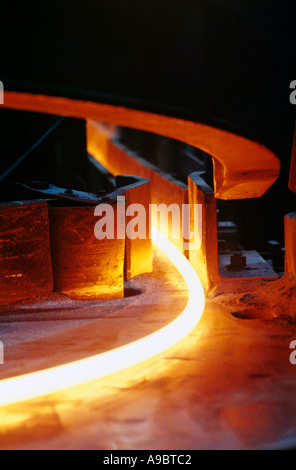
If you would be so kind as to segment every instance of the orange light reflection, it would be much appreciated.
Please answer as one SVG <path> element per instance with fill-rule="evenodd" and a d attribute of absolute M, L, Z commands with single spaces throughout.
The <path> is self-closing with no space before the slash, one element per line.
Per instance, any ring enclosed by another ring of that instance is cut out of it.
<path fill-rule="evenodd" d="M 186 282 L 188 289 L 188 304 L 180 316 L 167 326 L 152 334 L 139 340 L 124 346 L 87 359 L 33 373 L 4 380 L 0 382 L 0 406 L 8 405 L 43 396 L 106 377 L 140 363 L 165 351 L 186 337 L 198 323 L 203 313 L 205 301 L 204 292 L 200 281 L 196 273 L 186 258 L 179 252 L 177 248 L 164 237 L 155 229 L 153 229 L 153 243 L 175 266 Z"/>

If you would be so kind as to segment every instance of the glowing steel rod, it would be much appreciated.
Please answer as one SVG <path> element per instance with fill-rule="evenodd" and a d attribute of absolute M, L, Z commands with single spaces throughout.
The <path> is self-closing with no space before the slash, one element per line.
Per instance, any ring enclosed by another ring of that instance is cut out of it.
<path fill-rule="evenodd" d="M 43 396 L 102 378 L 136 365 L 163 352 L 183 339 L 198 323 L 203 313 L 205 298 L 201 283 L 196 273 L 186 258 L 179 252 L 177 248 L 157 231 L 153 228 L 153 244 L 163 252 L 175 266 L 182 276 L 187 284 L 189 296 L 188 304 L 180 316 L 167 326 L 148 336 L 124 346 L 87 359 L 33 373 L 4 380 L 0 382 L 0 406 L 7 405 Z"/>

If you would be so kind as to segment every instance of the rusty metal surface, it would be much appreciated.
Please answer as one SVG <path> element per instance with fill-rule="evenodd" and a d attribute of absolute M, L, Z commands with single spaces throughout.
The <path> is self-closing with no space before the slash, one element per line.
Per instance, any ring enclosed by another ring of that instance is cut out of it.
<path fill-rule="evenodd" d="M 0 205 L 1 234 L 0 255 L 2 259 L 2 273 L 0 278 L 1 304 L 38 297 L 47 293 L 50 298 L 52 291 L 62 293 L 76 299 L 101 299 L 122 298 L 124 294 L 124 274 L 127 280 L 137 275 L 152 271 L 152 246 L 149 207 L 151 200 L 150 182 L 146 179 L 134 176 L 121 176 L 116 178 L 112 192 L 102 191 L 96 194 L 70 189 L 61 188 L 47 182 L 33 181 L 29 183 L 19 183 L 13 186 L 20 191 L 16 195 L 23 198 L 36 196 L 45 200 L 30 202 L 17 202 Z M 132 214 L 126 215 L 126 205 L 142 203 L 145 208 L 145 236 L 141 235 L 140 240 L 128 235 L 128 228 Z M 111 231 L 102 239 L 96 236 L 95 227 L 104 213 L 104 208 L 107 220 L 106 227 L 111 227 Z M 103 212 L 97 214 L 95 207 L 103 207 Z M 106 211 L 105 204 L 108 204 L 111 214 Z"/>
<path fill-rule="evenodd" d="M 51 293 L 53 285 L 53 279 L 50 248 L 49 225 L 48 208 L 46 202 L 36 200 L 30 201 L 17 202 L 6 204 L 0 204 L 0 304 L 12 303 L 38 296 L 47 295 Z"/>
<path fill-rule="evenodd" d="M 99 240 L 95 237 L 94 229 L 95 225 L 94 210 L 92 205 L 84 207 L 53 207 L 49 209 L 51 245 L 54 279 L 54 290 L 76 299 L 110 299 L 124 296 L 125 238 L 119 239 L 115 237 L 109 239 Z M 117 223 L 118 204 L 113 204 L 113 224 L 115 224 L 115 230 L 124 231 L 124 222 Z"/>

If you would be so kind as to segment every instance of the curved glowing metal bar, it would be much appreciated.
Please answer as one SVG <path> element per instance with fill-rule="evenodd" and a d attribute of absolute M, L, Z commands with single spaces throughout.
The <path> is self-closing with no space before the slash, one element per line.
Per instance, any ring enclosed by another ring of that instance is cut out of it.
<path fill-rule="evenodd" d="M 198 323 L 203 313 L 205 300 L 203 289 L 200 281 L 196 273 L 186 258 L 165 238 L 157 230 L 153 229 L 153 244 L 168 257 L 178 270 L 186 282 L 189 293 L 189 298 L 187 306 L 180 316 L 167 326 L 148 336 L 122 347 L 85 359 L 64 365 L 25 375 L 14 378 L 4 380 L 0 382 L 0 406 L 8 405 L 43 396 L 102 378 L 136 365 L 163 352 L 183 339 Z"/>
<path fill-rule="evenodd" d="M 180 141 L 202 150 L 213 157 L 213 176 L 215 195 L 218 199 L 231 200 L 261 197 L 278 178 L 280 169 L 280 161 L 276 155 L 264 146 L 238 135 L 200 123 L 119 106 L 62 97 L 7 91 L 5 93 L 5 102 L 3 106 L 10 109 L 23 110 L 95 121 L 136 129 L 157 134 Z M 88 146 L 93 147 L 94 141 L 88 134 Z"/>

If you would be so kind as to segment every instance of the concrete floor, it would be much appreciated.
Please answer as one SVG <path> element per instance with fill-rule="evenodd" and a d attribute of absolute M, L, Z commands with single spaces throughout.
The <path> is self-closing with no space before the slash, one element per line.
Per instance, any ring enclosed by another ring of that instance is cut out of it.
<path fill-rule="evenodd" d="M 288 448 L 296 443 L 296 367 L 289 364 L 290 342 L 296 338 L 296 327 L 288 327 L 277 319 L 236 319 L 227 308 L 213 300 L 208 300 L 201 321 L 191 334 L 168 351 L 142 364 L 107 378 L 24 403 L 0 408 L 0 449 L 46 449 L 163 450 Z M 5 365 L 0 366 L 1 379 L 60 364 L 102 352 L 142 337 L 168 323 L 182 311 L 187 301 L 187 292 L 183 281 L 175 270 L 163 256 L 155 251 L 154 260 L 155 269 L 152 275 L 139 276 L 129 283 L 130 296 L 123 300 L 108 302 L 76 303 L 66 298 L 57 297 L 37 304 L 19 306 L 17 310 L 1 311 L 0 335 L 5 347 Z"/>

